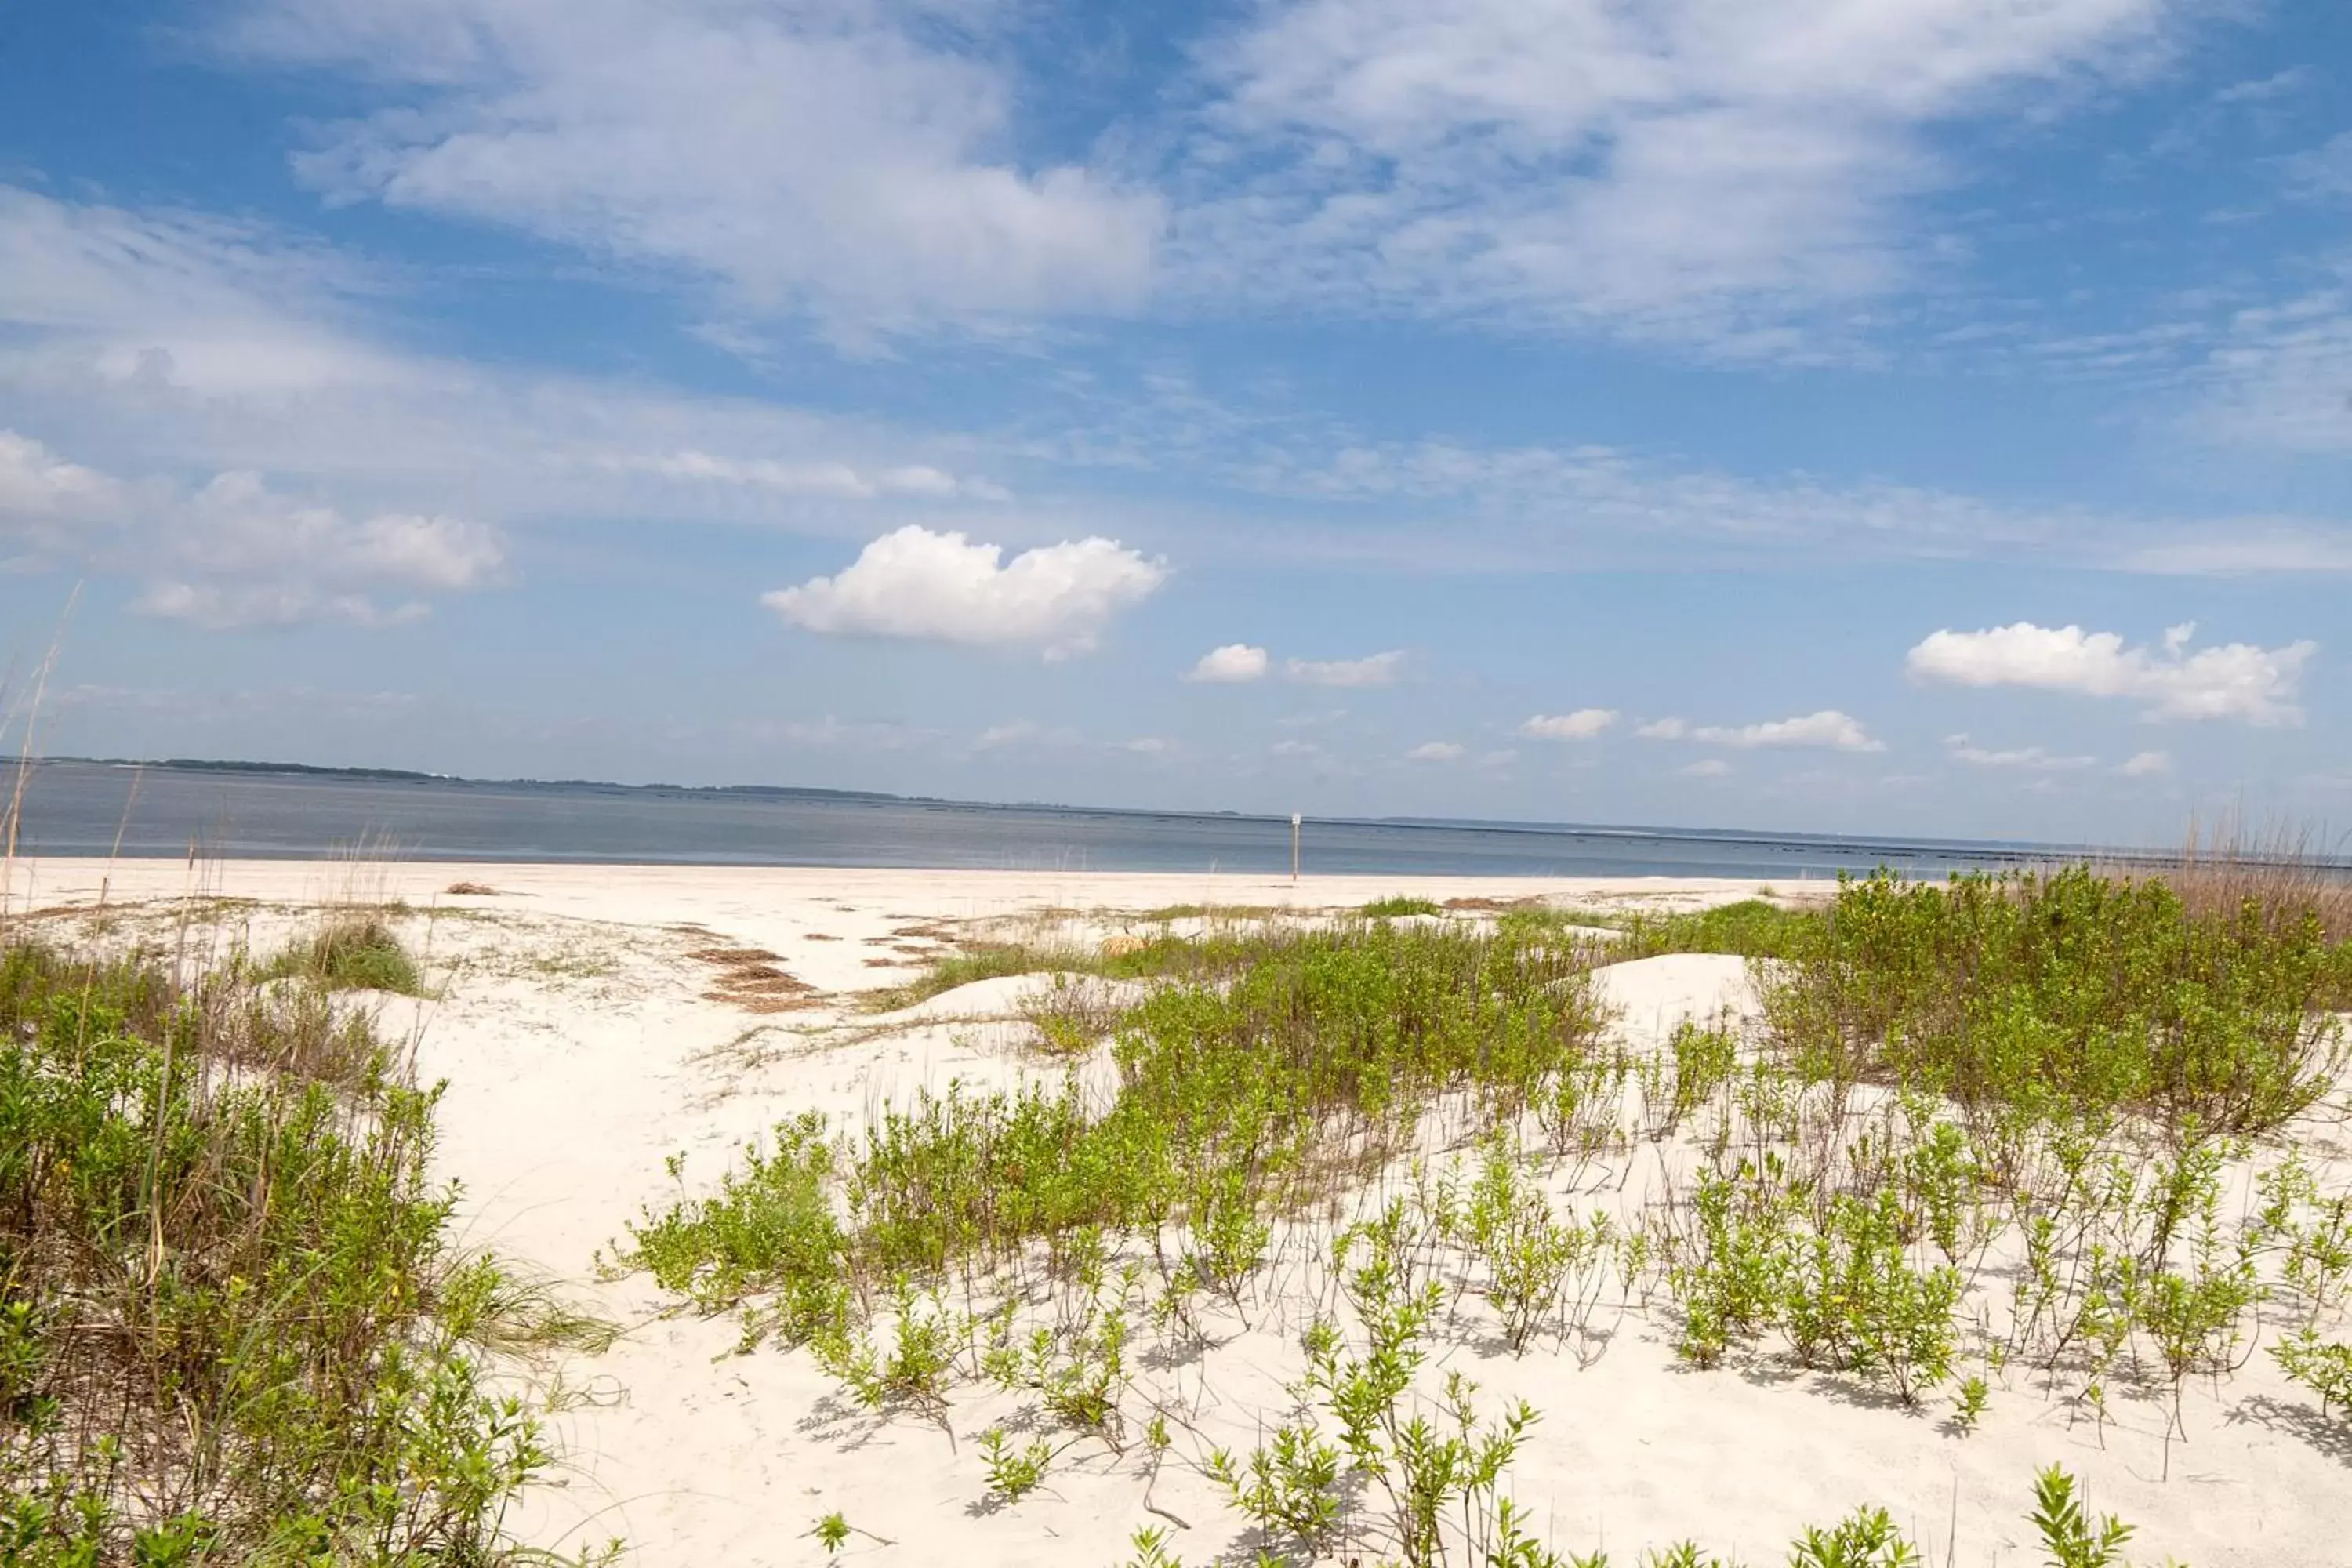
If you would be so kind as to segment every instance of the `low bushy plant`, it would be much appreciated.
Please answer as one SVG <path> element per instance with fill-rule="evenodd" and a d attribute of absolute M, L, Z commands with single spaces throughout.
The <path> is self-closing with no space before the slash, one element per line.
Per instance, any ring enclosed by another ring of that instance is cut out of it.
<path fill-rule="evenodd" d="M 2324 1010 L 2347 961 L 2315 915 L 2248 904 L 2231 912 L 2193 913 L 2164 881 L 2116 879 L 2078 866 L 2053 873 L 1958 876 L 1945 885 L 1903 883 L 1889 874 L 1843 879 L 1822 942 L 1778 964 L 1766 978 L 1765 1005 L 1778 1052 L 1807 1079 L 1848 1082 L 1871 1078 L 1951 1095 L 1966 1107 L 2053 1101 L 2088 1109 L 2128 1107 L 2220 1133 L 2268 1131 L 2307 1108 L 2334 1083 L 2347 1057 L 2342 1026 Z"/>
<path fill-rule="evenodd" d="M 133 961 L 79 961 L 9 942 L 0 957 L 0 1561 L 32 1563 L 248 1562 L 497 1563 L 509 1551 L 501 1522 L 510 1500 L 552 1461 L 535 1413 L 491 1379 L 491 1347 L 520 1347 L 568 1331 L 492 1262 L 461 1254 L 451 1238 L 452 1195 L 427 1177 L 436 1095 L 394 1076 L 385 1051 L 352 1049 L 349 1024 L 329 1026 L 315 1010 L 253 994 L 251 974 L 231 972 L 179 986 Z"/>

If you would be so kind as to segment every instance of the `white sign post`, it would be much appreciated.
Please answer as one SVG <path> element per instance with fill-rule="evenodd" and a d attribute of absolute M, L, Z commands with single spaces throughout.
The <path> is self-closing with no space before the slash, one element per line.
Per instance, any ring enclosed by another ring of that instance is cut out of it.
<path fill-rule="evenodd" d="M 1294 813 L 1291 816 L 1292 840 L 1292 880 L 1295 886 L 1299 877 L 1300 851 L 1300 834 L 1302 820 L 1300 814 Z"/>

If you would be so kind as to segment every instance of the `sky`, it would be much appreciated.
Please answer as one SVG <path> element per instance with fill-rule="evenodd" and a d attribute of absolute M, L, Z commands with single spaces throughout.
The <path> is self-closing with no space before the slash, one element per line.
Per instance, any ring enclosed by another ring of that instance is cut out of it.
<path fill-rule="evenodd" d="M 995 0 L 89 0 L 0 7 L 0 639 L 10 717 L 55 753 L 245 757 L 504 776 L 781 784 L 1118 805 L 2166 843 L 2195 815 L 2352 827 L 2352 7 L 2327 0 L 1301 0 L 1175 5 Z"/>

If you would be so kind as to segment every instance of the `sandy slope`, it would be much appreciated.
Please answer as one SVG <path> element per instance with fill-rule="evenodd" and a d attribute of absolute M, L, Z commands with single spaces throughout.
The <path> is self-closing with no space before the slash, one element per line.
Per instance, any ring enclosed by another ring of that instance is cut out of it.
<path fill-rule="evenodd" d="M 401 866 L 358 874 L 366 897 L 403 897 L 445 993 L 436 1002 L 387 1004 L 385 1023 L 415 1033 L 424 1072 L 448 1079 L 439 1162 L 464 1187 L 470 1237 L 554 1277 L 631 1331 L 605 1356 L 573 1358 L 554 1373 L 569 1473 L 529 1500 L 522 1525 L 535 1540 L 573 1548 L 619 1535 L 649 1564 L 815 1563 L 824 1554 L 803 1531 L 835 1508 L 864 1531 L 842 1555 L 870 1563 L 1112 1564 L 1137 1525 L 1181 1519 L 1171 1545 L 1190 1564 L 1245 1559 L 1254 1538 L 1191 1462 L 1213 1442 L 1247 1446 L 1280 1411 L 1307 1308 L 1284 1292 L 1312 1289 L 1305 1237 L 1270 1270 L 1248 1320 L 1220 1322 L 1213 1349 L 1142 1371 L 1136 1391 L 1179 1413 L 1177 1445 L 1163 1467 L 1087 1442 L 1070 1447 L 1042 1490 L 1015 1509 L 990 1508 L 971 1436 L 1021 1402 L 973 1390 L 940 1426 L 852 1411 L 804 1353 L 735 1352 L 735 1324 L 674 1315 L 645 1279 L 598 1280 L 593 1259 L 640 1207 L 674 1195 L 663 1160 L 683 1150 L 688 1185 L 712 1182 L 740 1143 L 789 1114 L 817 1109 L 854 1125 L 922 1086 L 1005 1082 L 1030 1071 L 1016 1011 L 1030 981 L 988 982 L 892 1016 L 858 1010 L 852 993 L 900 976 L 959 931 L 1020 925 L 1092 941 L 1131 925 L 1133 911 L 1193 902 L 1326 910 L 1386 893 L 1694 906 L 1752 892 L 1739 883 L 1224 878 L 698 868 Z M 2095 1504 L 2137 1521 L 2139 1552 L 2215 1567 L 2345 1563 L 2352 1515 L 2352 1426 L 2328 1421 L 2260 1354 L 2220 1389 L 2190 1388 L 2181 1444 L 2152 1400 L 2119 1396 L 2105 1430 L 2018 1378 L 1972 1436 L 1838 1379 L 1769 1363 L 1700 1373 L 1676 1364 L 1664 1311 L 1618 1310 L 1612 1296 L 1581 1356 L 1544 1344 L 1514 1360 L 1474 1321 L 1458 1321 L 1441 1352 L 1497 1399 L 1524 1394 L 1544 1415 L 1510 1487 L 1560 1548 L 1608 1547 L 1619 1563 L 1686 1536 L 1748 1563 L 1780 1562 L 1792 1531 L 1883 1502 L 1945 1563 L 2027 1563 L 2023 1514 L 2033 1469 L 2059 1459 L 2086 1479 Z M 223 931 L 265 949 L 308 919 L 302 906 L 351 894 L 353 873 L 298 863 L 50 863 L 16 867 L 13 900 L 85 931 L 104 882 L 106 940 L 166 942 L 178 928 L 167 900 L 191 890 L 255 903 L 206 906 Z M 1600 980 L 1630 1040 L 1654 1043 L 1679 1019 L 1751 1005 L 1739 961 L 1692 955 L 1614 966 Z M 713 949 L 761 948 L 817 994 L 774 1012 L 714 995 Z M 1600 1173 L 1579 1208 L 1624 1202 L 1638 1172 Z M 2336 1191 L 2351 1171 L 2338 1130 L 2315 1132 Z M 492 884 L 488 898 L 441 893 L 460 878 Z"/>

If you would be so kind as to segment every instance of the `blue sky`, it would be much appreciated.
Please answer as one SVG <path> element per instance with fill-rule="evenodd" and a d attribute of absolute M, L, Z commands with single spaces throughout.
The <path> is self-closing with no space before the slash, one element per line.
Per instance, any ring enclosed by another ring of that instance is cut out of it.
<path fill-rule="evenodd" d="M 88 0 L 0 16 L 0 622 L 19 711 L 54 639 L 41 743 L 82 753 L 254 755 L 491 774 L 786 783 L 1105 804 L 2027 837 L 2170 839 L 2191 811 L 2352 821 L 2345 591 L 2352 583 L 2352 11 L 2331 0 L 1335 0 L 1174 6 L 868 0 Z"/>

